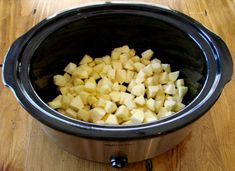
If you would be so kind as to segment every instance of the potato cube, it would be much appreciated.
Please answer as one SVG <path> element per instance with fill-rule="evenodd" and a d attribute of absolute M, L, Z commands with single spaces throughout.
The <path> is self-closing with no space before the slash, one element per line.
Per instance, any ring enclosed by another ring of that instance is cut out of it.
<path fill-rule="evenodd" d="M 144 84 L 146 87 L 153 85 L 157 85 L 155 84 L 154 83 L 154 78 L 153 77 L 149 77 L 145 79 Z"/>
<path fill-rule="evenodd" d="M 180 102 L 176 102 L 175 106 L 174 107 L 174 111 L 177 112 L 184 108 L 186 106 L 184 104 Z"/>
<path fill-rule="evenodd" d="M 91 72 L 90 77 L 92 77 L 96 80 L 100 78 L 100 76 L 98 72 L 94 71 L 92 71 L 92 74 Z"/>
<path fill-rule="evenodd" d="M 156 113 L 152 112 L 152 111 L 147 109 L 144 113 L 145 115 L 145 117 L 156 117 L 157 119 L 157 117 Z"/>
<path fill-rule="evenodd" d="M 79 64 L 85 64 L 89 63 L 93 61 L 93 58 L 86 54 L 85 54 L 83 58 L 82 59 Z"/>
<path fill-rule="evenodd" d="M 111 92 L 112 90 L 112 88 L 107 84 L 103 84 L 98 90 L 99 93 L 102 94 L 107 94 Z"/>
<path fill-rule="evenodd" d="M 78 93 L 84 105 L 87 105 L 88 103 L 88 101 L 87 100 L 90 95 L 90 94 L 84 91 L 81 91 Z"/>
<path fill-rule="evenodd" d="M 132 98 L 125 98 L 124 103 L 127 107 L 130 111 L 131 110 L 137 107 L 136 106 L 136 105 Z"/>
<path fill-rule="evenodd" d="M 107 100 L 105 99 L 100 98 L 100 100 L 99 98 L 96 106 L 98 107 L 102 107 L 103 109 L 106 105 Z"/>
<path fill-rule="evenodd" d="M 71 77 L 68 73 L 66 73 L 63 75 L 67 83 L 70 81 Z"/>
<path fill-rule="evenodd" d="M 145 51 L 141 54 L 142 58 L 144 58 L 150 60 L 154 53 L 151 49 L 149 49 Z"/>
<path fill-rule="evenodd" d="M 148 76 L 148 77 L 153 75 L 153 73 L 152 66 L 150 64 L 148 65 L 147 66 L 143 68 L 144 73 L 145 71 L 146 76 Z"/>
<path fill-rule="evenodd" d="M 116 79 L 120 84 L 121 82 L 121 84 L 125 82 L 126 78 L 126 70 L 122 69 L 117 69 L 116 75 Z"/>
<path fill-rule="evenodd" d="M 146 102 L 144 98 L 144 96 L 139 96 L 135 98 L 134 101 L 137 105 L 143 106 Z"/>
<path fill-rule="evenodd" d="M 132 94 L 136 96 L 144 96 L 145 92 L 145 88 L 144 84 L 138 84 L 136 85 L 132 88 L 131 93 Z"/>
<path fill-rule="evenodd" d="M 116 104 L 110 101 L 107 101 L 105 106 L 105 110 L 107 113 L 111 113 L 115 112 L 117 108 Z"/>
<path fill-rule="evenodd" d="M 65 95 L 69 93 L 69 87 L 60 87 L 59 90 L 63 96 L 64 95 Z"/>
<path fill-rule="evenodd" d="M 90 117 L 91 114 L 89 113 L 91 112 L 83 109 L 79 109 L 79 111 L 77 113 L 77 117 L 84 121 L 88 122 L 89 121 L 91 116 Z"/>
<path fill-rule="evenodd" d="M 176 81 L 179 75 L 179 71 L 174 71 L 176 72 L 172 72 L 168 74 L 169 78 L 169 80 L 174 82 L 175 81 Z"/>
<path fill-rule="evenodd" d="M 78 94 L 82 92 L 83 90 L 84 92 L 84 85 L 77 85 L 79 86 L 70 87 L 69 90 L 70 93 L 74 93 Z"/>
<path fill-rule="evenodd" d="M 72 74 L 74 77 L 78 77 L 82 79 L 85 79 L 89 77 L 89 75 L 88 71 L 83 69 L 84 68 L 78 67 L 77 66 L 76 70 L 74 70 Z"/>
<path fill-rule="evenodd" d="M 136 77 L 135 81 L 137 84 L 142 83 L 146 80 L 146 76 L 145 72 L 141 70 L 142 71 L 139 71 Z"/>
<path fill-rule="evenodd" d="M 97 73 L 101 73 L 103 70 L 103 68 L 105 64 L 103 63 L 104 62 L 100 63 L 93 67 L 93 70 L 97 72 Z"/>
<path fill-rule="evenodd" d="M 135 62 L 134 65 L 135 68 L 138 72 L 145 67 L 145 65 L 139 62 Z"/>
<path fill-rule="evenodd" d="M 76 97 L 72 99 L 70 103 L 70 107 L 71 107 L 76 110 L 82 109 L 84 106 L 84 105 L 80 97 L 81 96 L 76 96 Z"/>
<path fill-rule="evenodd" d="M 90 94 L 87 98 L 87 100 L 88 104 L 92 106 L 93 105 L 98 102 L 98 100 L 95 96 L 91 95 Z"/>
<path fill-rule="evenodd" d="M 96 65 L 95 61 L 91 61 L 93 62 L 88 63 L 88 66 L 93 67 Z"/>
<path fill-rule="evenodd" d="M 145 117 L 144 119 L 144 123 L 154 122 L 154 121 L 158 120 L 157 117 Z"/>
<path fill-rule="evenodd" d="M 102 73 L 107 74 L 112 68 L 112 66 L 110 65 L 104 65 Z"/>
<path fill-rule="evenodd" d="M 94 78 L 92 77 L 91 77 L 85 82 L 84 89 L 88 92 L 92 93 L 96 92 L 96 82 Z"/>
<path fill-rule="evenodd" d="M 176 89 L 174 84 L 167 84 L 169 85 L 164 85 L 164 92 L 167 94 L 173 95 L 176 94 Z"/>
<path fill-rule="evenodd" d="M 64 76 L 60 75 L 56 75 L 53 77 L 54 83 L 55 85 L 60 86 L 65 86 L 66 82 L 67 82 Z"/>
<path fill-rule="evenodd" d="M 87 65 L 81 65 L 77 68 L 81 68 L 83 70 L 87 71 L 88 75 L 90 75 L 92 73 L 93 69 L 94 68 Z"/>
<path fill-rule="evenodd" d="M 116 91 L 112 91 L 109 95 L 110 96 L 112 101 L 115 102 L 115 103 L 120 101 L 120 92 Z"/>
<path fill-rule="evenodd" d="M 151 61 L 143 58 L 142 59 L 141 57 L 140 62 L 145 65 L 151 64 Z"/>
<path fill-rule="evenodd" d="M 130 50 L 128 45 L 125 45 L 121 47 L 121 52 L 124 53 L 129 53 Z"/>
<path fill-rule="evenodd" d="M 110 69 L 107 73 L 107 77 L 112 80 L 115 80 L 116 76 L 116 70 L 114 69 Z"/>
<path fill-rule="evenodd" d="M 163 100 L 155 100 L 155 112 L 158 113 L 163 106 Z"/>
<path fill-rule="evenodd" d="M 117 70 L 122 69 L 122 63 L 118 60 L 112 60 L 111 63 L 113 68 Z"/>
<path fill-rule="evenodd" d="M 137 110 L 133 110 L 135 111 L 133 112 L 131 117 L 130 118 L 131 121 L 135 124 L 139 124 L 143 122 L 144 118 L 144 114 L 143 110 L 135 109 Z"/>
<path fill-rule="evenodd" d="M 113 90 L 116 91 L 120 91 L 120 87 L 118 82 L 115 82 L 112 87 Z"/>
<path fill-rule="evenodd" d="M 90 109 L 91 119 L 93 122 L 97 122 L 97 121 L 102 119 L 105 115 L 106 113 L 104 109 L 103 108 L 95 107 L 97 108 L 93 108 L 91 111 Z"/>
<path fill-rule="evenodd" d="M 156 108 L 155 104 L 156 106 L 155 101 L 155 100 L 151 98 L 147 100 L 146 103 L 147 108 L 151 110 L 151 111 L 155 111 L 155 106 Z"/>
<path fill-rule="evenodd" d="M 161 74 L 160 72 L 159 78 L 159 82 L 160 84 L 164 84 L 168 83 L 169 79 L 168 77 L 168 73 L 166 72 L 162 72 Z"/>
<path fill-rule="evenodd" d="M 62 107 L 62 103 L 61 99 L 62 101 L 62 96 L 60 95 L 58 96 L 52 101 L 48 103 L 49 106 L 54 109 L 57 109 Z"/>
<path fill-rule="evenodd" d="M 177 102 L 182 102 L 183 101 L 183 97 L 179 97 L 178 94 L 174 94 L 176 95 L 173 95 L 173 100 Z"/>
<path fill-rule="evenodd" d="M 163 101 L 167 98 L 166 97 L 164 92 L 158 92 L 156 96 L 155 100 L 159 100 Z"/>
<path fill-rule="evenodd" d="M 122 47 L 116 47 L 118 48 L 114 48 L 113 51 L 122 52 Z"/>
<path fill-rule="evenodd" d="M 135 72 L 128 70 L 126 74 L 126 78 L 125 83 L 130 83 L 132 79 L 134 79 Z"/>
<path fill-rule="evenodd" d="M 159 90 L 159 86 L 148 86 L 146 92 L 148 98 L 154 98 Z"/>
<path fill-rule="evenodd" d="M 135 64 L 135 62 L 139 62 L 140 61 L 140 57 L 136 55 L 137 56 L 135 56 L 129 59 L 131 59 Z"/>
<path fill-rule="evenodd" d="M 172 100 L 165 100 L 164 105 L 165 108 L 169 111 L 173 110 L 174 106 L 175 106 L 176 102 Z"/>
<path fill-rule="evenodd" d="M 161 118 L 169 116 L 172 114 L 173 114 L 173 112 L 169 112 L 166 108 L 162 107 L 159 111 L 158 116 L 157 114 L 158 118 Z"/>
<path fill-rule="evenodd" d="M 135 69 L 134 64 L 132 60 L 128 60 L 124 65 L 124 68 L 128 70 L 134 70 Z"/>
<path fill-rule="evenodd" d="M 117 60 L 120 59 L 121 52 L 119 51 L 112 51 L 111 53 L 111 57 L 113 60 Z"/>
<path fill-rule="evenodd" d="M 102 58 L 95 58 L 94 61 L 96 65 L 97 63 L 97 65 L 105 62 L 103 60 Z"/>
<path fill-rule="evenodd" d="M 145 123 L 152 122 L 158 120 L 158 119 L 155 113 L 149 110 L 148 109 L 145 113 L 144 111 L 144 121 Z"/>
<path fill-rule="evenodd" d="M 175 84 L 177 88 L 178 88 L 182 86 L 184 86 L 184 80 L 182 79 L 178 79 L 178 81 L 177 79 Z"/>
<path fill-rule="evenodd" d="M 160 60 L 156 58 L 155 58 L 151 60 L 151 63 L 157 63 L 161 64 L 161 60 Z"/>
<path fill-rule="evenodd" d="M 162 67 L 165 72 L 170 73 L 171 71 L 171 69 L 170 64 L 161 64 Z"/>
<path fill-rule="evenodd" d="M 136 84 L 135 80 L 131 80 L 131 81 L 128 86 L 127 89 L 130 93 L 131 92 L 133 88 Z"/>
<path fill-rule="evenodd" d="M 64 68 L 64 71 L 70 74 L 72 74 L 72 72 L 76 69 L 77 65 L 71 62 Z"/>
<path fill-rule="evenodd" d="M 134 98 L 133 95 L 130 94 L 125 92 L 120 92 L 120 104 L 124 104 L 125 99 L 128 98 L 133 99 Z"/>
<path fill-rule="evenodd" d="M 65 112 L 67 116 L 71 117 L 76 119 L 77 117 L 77 112 L 70 108 L 67 108 Z"/>
<path fill-rule="evenodd" d="M 120 56 L 120 60 L 123 65 L 129 60 L 129 54 L 127 53 L 122 54 Z"/>
<path fill-rule="evenodd" d="M 118 125 L 119 123 L 117 118 L 116 115 L 110 114 L 105 121 L 105 124 L 112 125 Z"/>
<path fill-rule="evenodd" d="M 163 68 L 162 70 L 162 67 L 160 63 L 152 63 L 151 65 L 153 72 L 158 74 L 162 72 Z"/>
<path fill-rule="evenodd" d="M 102 57 L 103 60 L 106 65 L 111 64 L 111 57 L 109 55 L 105 55 L 107 56 Z"/>
<path fill-rule="evenodd" d="M 178 91 L 179 97 L 184 97 L 188 90 L 188 87 L 182 86 L 178 88 Z"/>
<path fill-rule="evenodd" d="M 111 88 L 113 85 L 113 84 L 111 80 L 106 77 L 103 77 L 102 80 L 102 84 L 105 85 L 106 84 L 110 86 Z"/>
<path fill-rule="evenodd" d="M 82 79 L 78 78 L 74 78 L 73 81 L 73 85 L 76 86 L 80 85 L 84 85 L 84 83 Z"/>
<path fill-rule="evenodd" d="M 135 56 L 136 52 L 134 49 L 130 49 L 129 52 L 130 57 L 131 57 Z"/>
<path fill-rule="evenodd" d="M 62 108 L 64 109 L 67 109 L 69 106 L 71 102 L 74 97 L 70 94 L 66 94 L 68 95 L 63 95 L 62 98 L 62 102 L 61 100 L 62 104 Z"/>
<path fill-rule="evenodd" d="M 121 105 L 121 107 L 120 105 L 116 111 L 115 115 L 116 115 L 119 121 L 119 122 L 128 121 L 130 118 L 130 113 L 128 109 L 125 105 Z"/>

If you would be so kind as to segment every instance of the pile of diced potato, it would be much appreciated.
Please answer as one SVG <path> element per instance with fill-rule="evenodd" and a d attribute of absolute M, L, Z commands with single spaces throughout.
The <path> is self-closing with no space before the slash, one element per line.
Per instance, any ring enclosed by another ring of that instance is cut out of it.
<path fill-rule="evenodd" d="M 70 63 L 64 68 L 65 74 L 63 75 L 54 75 L 54 84 L 57 86 L 60 93 L 55 99 L 48 103 L 50 107 L 67 116 L 77 119 L 98 124 L 118 125 L 137 124 L 151 122 L 170 115 L 180 110 L 186 106 L 181 102 L 188 89 L 184 84 L 184 79 L 178 79 L 179 71 L 171 72 L 171 68 L 169 64 L 163 64 L 159 59 L 155 58 L 151 59 L 154 53 L 151 49 L 144 51 L 141 55 L 141 57 L 137 56 L 135 51 L 126 45 L 121 47 L 116 48 L 111 52 L 111 56 L 107 55 L 103 57 L 93 59 L 90 55 L 85 55 L 78 65 Z"/>

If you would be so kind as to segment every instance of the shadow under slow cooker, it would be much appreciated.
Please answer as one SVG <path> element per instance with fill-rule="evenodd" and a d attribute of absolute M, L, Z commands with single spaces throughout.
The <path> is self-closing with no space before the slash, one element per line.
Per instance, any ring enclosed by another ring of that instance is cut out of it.
<path fill-rule="evenodd" d="M 189 35 L 177 28 L 162 21 L 150 17 L 126 14 L 112 14 L 106 15 L 101 15 L 84 18 L 74 21 L 61 27 L 46 37 L 36 50 L 32 58 L 30 66 L 30 72 L 31 82 L 36 92 L 43 101 L 46 102 L 50 101 L 58 95 L 58 92 L 56 88 L 53 84 L 53 75 L 58 74 L 62 74 L 65 66 L 70 62 L 79 63 L 84 54 L 88 54 L 94 58 L 103 56 L 109 54 L 112 49 L 123 45 L 127 45 L 131 48 L 135 49 L 139 55 L 145 50 L 150 48 L 155 52 L 154 57 L 158 58 L 164 63 L 169 63 L 173 71 L 180 70 L 180 77 L 185 79 L 186 84 L 189 88 L 189 92 L 185 97 L 183 103 L 189 104 L 200 91 L 206 78 L 206 63 L 203 52 L 194 40 Z"/>

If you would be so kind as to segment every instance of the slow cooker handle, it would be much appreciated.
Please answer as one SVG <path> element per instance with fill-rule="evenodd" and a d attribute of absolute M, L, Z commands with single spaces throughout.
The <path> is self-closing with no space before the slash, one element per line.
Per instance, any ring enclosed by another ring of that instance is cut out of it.
<path fill-rule="evenodd" d="M 20 69 L 20 64 L 18 61 L 20 50 L 20 46 L 21 48 L 24 40 L 24 36 L 22 36 L 13 42 L 13 43 L 6 53 L 6 55 L 5 55 L 2 67 L 2 76 L 3 84 L 8 87 L 12 89 L 13 90 L 15 90 L 17 82 L 17 74 L 16 74 L 17 69 Z"/>
<path fill-rule="evenodd" d="M 221 70 L 222 78 L 224 85 L 229 82 L 232 78 L 233 72 L 233 64 L 232 57 L 227 46 L 223 40 L 218 36 L 213 33 L 212 32 L 215 41 L 217 45 L 220 48 L 218 49 L 217 49 L 221 58 L 220 57 L 221 61 Z"/>

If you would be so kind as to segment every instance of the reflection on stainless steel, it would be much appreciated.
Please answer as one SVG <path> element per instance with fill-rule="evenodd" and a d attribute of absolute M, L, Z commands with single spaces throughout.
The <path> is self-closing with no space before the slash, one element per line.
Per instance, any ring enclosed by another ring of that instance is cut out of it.
<path fill-rule="evenodd" d="M 84 138 L 64 133 L 48 127 L 42 124 L 43 131 L 58 145 L 67 151 L 81 158 L 94 161 L 108 163 L 110 162 L 110 157 L 115 156 L 126 156 L 129 163 L 144 160 L 158 155 L 170 149 L 181 142 L 190 132 L 192 126 L 190 125 L 181 129 L 168 134 L 157 137 L 153 137 L 144 139 L 137 140 L 119 141 L 108 141 L 92 139 Z"/>

